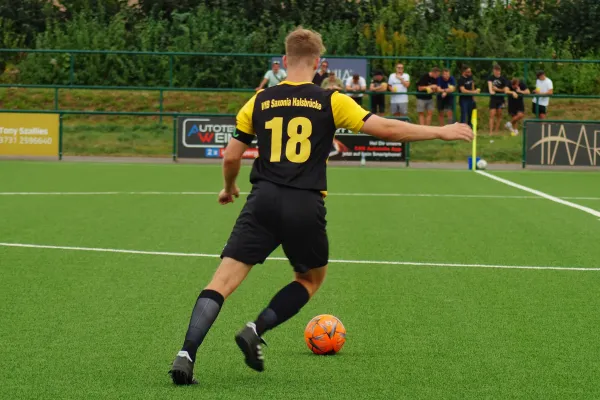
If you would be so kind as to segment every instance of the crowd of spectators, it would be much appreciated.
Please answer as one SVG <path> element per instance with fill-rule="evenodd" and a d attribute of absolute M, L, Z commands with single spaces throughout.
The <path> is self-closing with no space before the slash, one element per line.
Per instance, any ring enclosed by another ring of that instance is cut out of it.
<path fill-rule="evenodd" d="M 437 109 L 439 126 L 456 121 L 472 125 L 472 115 L 477 106 L 476 100 L 482 89 L 477 87 L 470 66 L 462 66 L 458 79 L 451 75 L 451 70 L 434 67 L 419 77 L 415 84 L 414 92 L 419 123 L 423 125 L 432 125 L 433 112 Z M 368 85 L 366 78 L 354 73 L 343 82 L 334 71 L 329 71 L 329 64 L 325 59 L 315 74 L 313 82 L 325 89 L 343 92 L 353 98 L 358 104 L 363 105 L 364 92 L 371 92 L 370 109 L 374 114 L 386 115 L 387 96 L 389 96 L 390 114 L 396 117 L 408 116 L 409 108 L 409 97 L 411 78 L 405 71 L 405 66 L 401 63 L 396 64 L 395 69 L 387 78 L 383 70 L 375 69 Z M 526 109 L 524 95 L 537 94 L 542 96 L 532 98 L 532 113 L 542 119 L 546 118 L 550 101 L 549 96 L 553 95 L 553 83 L 542 70 L 536 72 L 537 79 L 534 90 L 530 90 L 525 79 L 515 77 L 509 80 L 502 72 L 500 65 L 494 65 L 487 81 L 487 93 L 489 93 L 489 135 L 500 134 L 505 107 L 510 118 L 504 126 L 513 136 L 518 134 L 519 124 L 525 117 Z M 287 75 L 280 65 L 279 61 L 273 61 L 271 70 L 267 71 L 257 90 L 276 85 L 285 79 Z M 458 112 L 455 118 L 455 104 Z"/>

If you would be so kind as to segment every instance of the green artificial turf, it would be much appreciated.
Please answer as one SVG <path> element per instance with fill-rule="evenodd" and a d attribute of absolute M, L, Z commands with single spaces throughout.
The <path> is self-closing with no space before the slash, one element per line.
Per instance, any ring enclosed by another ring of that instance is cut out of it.
<path fill-rule="evenodd" d="M 247 369 L 233 340 L 234 333 L 257 315 L 276 291 L 291 280 L 291 269 L 285 261 L 270 261 L 254 268 L 247 281 L 229 299 L 199 352 L 196 374 L 201 385 L 184 388 L 173 387 L 166 372 L 182 341 L 196 296 L 213 274 L 221 251 L 244 200 L 223 208 L 212 194 L 142 194 L 138 192 L 216 192 L 221 188 L 221 173 L 218 165 L 115 164 L 0 161 L 0 192 L 82 192 L 78 195 L 0 195 L 0 242 L 77 247 L 209 254 L 203 258 L 0 246 L 0 359 L 3 367 L 0 398 L 13 399 L 304 399 L 318 396 L 339 399 L 506 399 L 510 398 L 579 399 L 599 398 L 600 350 L 600 271 L 435 266 L 430 264 L 480 264 L 484 265 L 600 268 L 600 221 L 592 215 L 527 193 L 468 171 L 420 170 L 335 167 L 329 169 L 328 226 L 332 260 L 422 262 L 423 266 L 341 262 L 332 262 L 326 283 L 299 315 L 267 335 L 266 372 L 259 374 Z M 493 172 L 499 176 L 559 197 L 587 197 L 570 201 L 600 210 L 600 173 Z M 327 357 L 311 355 L 303 340 L 303 329 L 311 317 L 326 312 L 340 317 L 348 331 L 347 344 L 337 356 Z M 247 166 L 240 175 L 241 190 L 249 190 Z"/>

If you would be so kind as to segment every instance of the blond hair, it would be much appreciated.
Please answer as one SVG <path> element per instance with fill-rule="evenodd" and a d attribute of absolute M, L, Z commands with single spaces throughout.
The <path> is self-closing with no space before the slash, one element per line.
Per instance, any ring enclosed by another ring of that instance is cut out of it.
<path fill-rule="evenodd" d="M 325 48 L 323 44 L 321 35 L 313 30 L 305 29 L 300 26 L 288 34 L 285 40 L 285 46 L 288 65 L 293 65 L 302 62 L 307 65 L 311 65 L 314 59 L 320 57 L 325 52 Z"/>

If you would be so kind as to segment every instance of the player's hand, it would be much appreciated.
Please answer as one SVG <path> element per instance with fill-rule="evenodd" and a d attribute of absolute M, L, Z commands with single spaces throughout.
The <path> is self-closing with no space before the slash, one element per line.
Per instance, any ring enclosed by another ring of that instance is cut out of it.
<path fill-rule="evenodd" d="M 224 189 L 220 191 L 218 198 L 218 202 L 222 205 L 235 202 L 234 201 L 234 197 L 239 199 L 239 189 L 236 184 L 233 189 L 229 192 Z"/>
<path fill-rule="evenodd" d="M 461 123 L 456 123 L 448 125 L 441 128 L 441 131 L 439 137 L 441 140 L 448 141 L 460 140 L 468 142 L 472 141 L 474 136 L 471 127 L 465 124 Z"/>

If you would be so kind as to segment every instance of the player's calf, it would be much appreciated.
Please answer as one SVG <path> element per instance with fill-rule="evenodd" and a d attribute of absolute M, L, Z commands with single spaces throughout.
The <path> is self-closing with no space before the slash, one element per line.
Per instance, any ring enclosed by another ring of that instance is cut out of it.
<path fill-rule="evenodd" d="M 250 270 L 250 266 L 229 258 L 225 257 L 208 286 L 200 294 L 193 309 L 183 345 L 175 359 L 170 373 L 174 383 L 178 385 L 187 385 L 195 383 L 193 372 L 197 351 L 217 317 L 225 300 L 239 285 L 245 278 Z"/>

